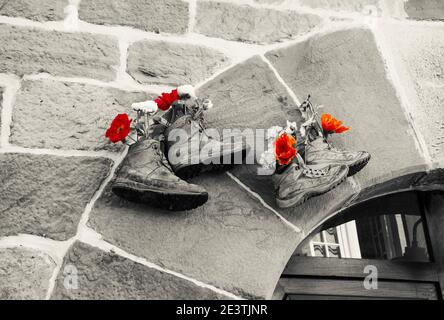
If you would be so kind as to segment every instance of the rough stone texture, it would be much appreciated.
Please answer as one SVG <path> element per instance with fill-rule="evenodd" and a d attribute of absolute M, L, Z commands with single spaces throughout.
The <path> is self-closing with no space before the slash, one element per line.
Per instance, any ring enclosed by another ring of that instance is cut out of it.
<path fill-rule="evenodd" d="M 168 43 L 163 41 L 141 41 L 130 46 L 128 56 L 128 73 L 136 80 L 141 83 L 154 83 L 175 85 L 188 84 L 196 84 L 211 76 L 218 68 L 227 64 L 228 60 L 223 54 L 215 50 L 206 47 L 183 44 Z"/>
<path fill-rule="evenodd" d="M 300 206 L 284 209 L 280 209 L 276 203 L 271 176 L 260 176 L 256 174 L 258 167 L 251 165 L 245 166 L 238 166 L 231 172 L 253 191 L 260 195 L 263 200 L 286 219 L 299 228 L 303 230 L 304 234 L 306 235 L 323 220 L 331 214 L 340 209 L 345 204 L 349 202 L 358 192 L 351 182 L 347 180 L 342 184 L 331 191 L 322 195 L 310 199 Z"/>
<path fill-rule="evenodd" d="M 217 37 L 229 40 L 257 43 L 270 43 L 292 38 L 299 36 L 312 30 L 321 23 L 320 17 L 312 14 L 300 14 L 294 11 L 285 10 L 281 11 L 270 9 L 256 8 L 246 5 L 237 5 L 233 3 L 214 2 L 198 1 L 197 8 L 195 31 L 211 37 Z"/>
<path fill-rule="evenodd" d="M 119 0 L 82 0 L 79 7 L 79 16 L 81 20 L 96 24 L 129 26 L 148 31 L 159 33 L 183 33 L 187 30 L 189 14 L 188 3 L 178 0 L 127 0 L 123 1 Z"/>
<path fill-rule="evenodd" d="M 0 194 L 2 195 L 0 205 L 0 237 L 24 233 L 47 237 L 58 240 L 65 240 L 75 235 L 78 223 L 86 205 L 109 172 L 111 164 L 111 160 L 99 158 L 94 159 L 81 157 L 60 157 L 44 155 L 14 154 L 0 154 Z"/>
<path fill-rule="evenodd" d="M 25 18 L 33 20 L 42 21 L 50 21 L 63 20 L 64 16 L 64 8 L 69 4 L 68 0 L 41 0 L 37 1 L 33 0 L 0 0 L 0 15 Z"/>
<path fill-rule="evenodd" d="M 186 280 L 177 277 L 145 266 L 122 257 L 110 252 L 105 252 L 101 250 L 77 241 L 71 248 L 66 257 L 58 277 L 52 299 L 168 299 L 227 299 L 227 297 L 218 294 L 208 289 L 200 287 Z M 64 276 L 63 271 L 68 264 L 71 269 L 73 265 L 77 269 L 78 281 L 78 289 L 66 289 L 64 285 Z"/>
<path fill-rule="evenodd" d="M 441 0 L 409 0 L 404 3 L 405 10 L 409 18 L 421 20 L 444 20 L 444 2 Z"/>
<path fill-rule="evenodd" d="M 392 171 L 416 166 L 425 162 L 416 148 L 414 138 L 394 89 L 387 77 L 384 63 L 378 52 L 372 33 L 364 29 L 350 29 L 319 36 L 287 48 L 271 52 L 266 55 L 284 79 L 299 97 L 305 97 L 308 93 L 312 94 L 312 102 L 326 106 L 322 112 L 331 113 L 351 127 L 349 132 L 333 137 L 333 142 L 337 147 L 352 150 L 368 150 L 372 155 L 372 159 L 365 169 L 355 176 L 363 187 L 379 182 L 385 181 Z"/>
<path fill-rule="evenodd" d="M 103 235 L 104 239 L 136 255 L 145 257 L 149 261 L 245 297 L 264 297 L 271 294 L 284 267 L 299 240 L 300 236 L 283 223 L 278 217 L 245 192 L 225 174 L 213 175 L 208 174 L 193 181 L 209 190 L 210 199 L 203 207 L 187 212 L 171 212 L 157 210 L 147 206 L 137 205 L 121 200 L 108 191 L 98 201 L 90 217 L 90 226 Z"/>
<path fill-rule="evenodd" d="M 119 65 L 119 51 L 116 39 L 112 37 L 82 33 L 67 33 L 0 24 L 0 41 L 2 45 L 0 49 L 0 73 L 14 73 L 20 76 L 27 74 L 32 74 L 44 72 L 59 76 L 86 77 L 103 80 L 114 80 L 116 73 L 115 66 Z"/>
<path fill-rule="evenodd" d="M 390 49 L 400 81 L 411 106 L 411 112 L 413 120 L 423 136 L 429 151 L 434 161 L 444 161 L 444 94 L 443 90 L 444 84 L 444 26 L 429 26 L 384 24 L 384 33 L 385 41 Z"/>
<path fill-rule="evenodd" d="M 297 2 L 301 5 L 306 6 L 313 8 L 318 8 L 339 11 L 357 12 L 359 13 L 368 14 L 370 9 L 376 9 L 377 13 L 381 11 L 380 4 L 381 0 L 300 0 Z M 388 0 L 391 1 L 397 1 L 395 0 Z"/>
<path fill-rule="evenodd" d="M 17 96 L 13 111 L 13 119 L 11 131 L 11 142 L 21 146 L 43 148 L 92 150 L 109 150 L 116 151 L 122 149 L 123 144 L 112 144 L 105 136 L 106 130 L 113 118 L 119 113 L 126 112 L 131 115 L 130 106 L 132 102 L 147 100 L 150 96 L 144 93 L 136 93 L 84 84 L 43 80 L 41 81 L 25 81 L 22 86 Z"/>
<path fill-rule="evenodd" d="M 256 56 L 232 68 L 221 74 L 213 80 L 206 84 L 198 90 L 198 95 L 204 97 L 210 97 L 215 107 L 206 112 L 205 119 L 209 127 L 224 128 L 237 128 L 241 129 L 252 128 L 252 129 L 259 128 L 267 129 L 272 126 L 277 125 L 284 125 L 289 117 L 295 121 L 299 120 L 300 115 L 284 87 L 279 82 L 269 67 L 260 57 Z"/>
<path fill-rule="evenodd" d="M 37 299 L 44 299 L 49 286 L 49 280 L 56 265 L 54 261 L 48 256 L 40 252 L 24 248 L 0 248 L 0 300 Z"/>

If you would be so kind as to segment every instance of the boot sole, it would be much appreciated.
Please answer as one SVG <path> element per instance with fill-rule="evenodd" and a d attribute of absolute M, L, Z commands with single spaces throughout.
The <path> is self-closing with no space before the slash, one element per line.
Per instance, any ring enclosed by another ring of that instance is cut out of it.
<path fill-rule="evenodd" d="M 361 161 L 349 167 L 349 171 L 348 176 L 350 177 L 354 175 L 359 172 L 367 165 L 371 158 L 371 157 L 370 153 L 367 158 L 365 158 Z"/>
<path fill-rule="evenodd" d="M 183 193 L 173 194 L 148 188 L 136 188 L 123 183 L 115 183 L 112 187 L 113 193 L 120 197 L 133 202 L 147 204 L 154 207 L 171 211 L 183 211 L 195 209 L 208 201 L 208 193 Z"/>
<path fill-rule="evenodd" d="M 210 164 L 197 163 L 199 164 L 193 164 L 176 169 L 175 172 L 176 176 L 184 180 L 188 180 L 193 178 L 197 176 L 203 172 L 217 172 L 226 171 L 232 169 L 236 164 L 224 164 L 223 162 L 224 154 L 218 158 L 211 159 Z M 242 162 L 246 159 L 247 149 L 242 149 L 242 150 L 232 154 L 231 155 L 232 160 L 234 156 L 240 152 L 242 152 Z M 219 164 L 212 163 L 213 160 L 219 160 Z"/>
<path fill-rule="evenodd" d="M 343 174 L 343 176 L 332 185 L 328 187 L 323 190 L 316 192 L 309 192 L 299 199 L 295 201 L 291 199 L 287 200 L 283 200 L 277 199 L 276 200 L 277 205 L 281 208 L 288 208 L 298 206 L 302 204 L 311 198 L 317 196 L 324 194 L 334 189 L 345 181 L 348 175 L 348 171 L 347 173 Z"/>

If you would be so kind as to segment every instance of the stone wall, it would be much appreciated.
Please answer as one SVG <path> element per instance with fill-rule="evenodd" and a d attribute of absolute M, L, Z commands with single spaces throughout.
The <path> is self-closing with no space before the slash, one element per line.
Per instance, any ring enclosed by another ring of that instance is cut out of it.
<path fill-rule="evenodd" d="M 326 218 L 356 200 L 377 192 L 377 186 L 408 187 L 429 183 L 425 172 L 442 167 L 444 159 L 444 120 L 442 111 L 444 76 L 444 28 L 441 22 L 423 21 L 444 19 L 440 1 L 346 0 L 244 0 L 240 1 L 162 0 L 15 0 L 0 0 L 0 199 L 0 298 L 60 299 L 113 298 L 192 298 L 207 299 L 270 298 L 282 270 L 298 243 Z M 128 112 L 132 102 L 145 100 L 185 82 L 196 85 L 200 95 L 210 97 L 216 106 L 207 115 L 208 124 L 220 128 L 267 128 L 271 125 L 282 125 L 286 119 L 301 120 L 295 106 L 307 95 L 353 127 L 351 132 L 334 138 L 338 147 L 369 150 L 373 157 L 367 168 L 332 192 L 311 200 L 296 209 L 280 210 L 275 205 L 269 179 L 253 175 L 253 168 L 242 166 L 226 174 L 203 175 L 195 180 L 209 191 L 210 199 L 203 207 L 189 212 L 171 213 L 125 202 L 111 194 L 107 186 L 125 154 L 124 148 L 110 144 L 103 136 L 107 125 L 117 112 Z M 67 287 L 66 281 L 74 269 L 77 273 L 79 286 Z M 406 174 L 416 179 L 402 179 Z"/>

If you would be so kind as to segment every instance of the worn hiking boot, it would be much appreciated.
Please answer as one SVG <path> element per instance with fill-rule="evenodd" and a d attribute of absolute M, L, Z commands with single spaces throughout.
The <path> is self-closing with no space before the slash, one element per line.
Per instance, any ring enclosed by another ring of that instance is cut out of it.
<path fill-rule="evenodd" d="M 310 198 L 328 192 L 340 184 L 346 179 L 348 172 L 348 167 L 345 165 L 334 165 L 330 164 L 314 165 L 305 165 L 299 156 L 280 173 L 275 173 L 272 177 L 275 189 L 277 205 L 281 208 L 286 208 L 300 205 Z"/>
<path fill-rule="evenodd" d="M 128 154 L 120 167 L 115 181 L 112 186 L 112 191 L 117 195 L 131 201 L 148 204 L 154 207 L 175 211 L 180 210 L 190 210 L 202 205 L 208 200 L 208 193 L 202 187 L 188 183 L 182 180 L 175 175 L 166 158 L 161 147 L 161 141 L 149 137 L 130 146 Z"/>
<path fill-rule="evenodd" d="M 204 171 L 226 170 L 234 166 L 234 164 L 241 164 L 247 152 L 247 146 L 243 140 L 232 143 L 219 141 L 217 137 L 210 135 L 203 123 L 203 112 L 204 108 L 200 106 L 206 102 L 199 100 L 195 100 L 191 103 L 179 100 L 173 104 L 170 110 L 164 115 L 164 119 L 169 123 L 165 133 L 169 161 L 176 175 L 181 178 L 188 179 Z"/>
<path fill-rule="evenodd" d="M 348 175 L 351 176 L 363 169 L 369 161 L 371 157 L 369 153 L 364 151 L 353 152 L 347 151 L 342 151 L 335 148 L 328 144 L 323 137 L 318 136 L 313 140 L 309 139 L 307 144 L 305 147 L 305 160 L 308 165 L 321 165 L 325 164 L 340 165 L 347 165 L 349 169 Z"/>

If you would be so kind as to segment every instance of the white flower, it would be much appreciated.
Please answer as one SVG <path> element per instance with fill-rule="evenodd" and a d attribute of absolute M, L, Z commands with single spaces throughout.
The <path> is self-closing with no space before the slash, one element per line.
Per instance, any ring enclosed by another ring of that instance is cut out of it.
<path fill-rule="evenodd" d="M 275 155 L 273 151 L 273 149 L 269 149 L 263 153 L 260 158 L 258 162 L 263 168 L 267 170 L 274 171 L 276 167 L 276 160 Z"/>
<path fill-rule="evenodd" d="M 262 153 L 258 161 L 262 168 L 261 174 L 271 174 L 275 172 L 276 166 L 276 160 L 274 150 L 274 143 L 279 135 L 283 130 L 283 128 L 279 126 L 273 126 L 266 131 L 266 138 L 267 150 Z"/>
<path fill-rule="evenodd" d="M 290 135 L 295 135 L 297 129 L 297 125 L 296 122 L 291 122 L 287 120 L 287 125 L 285 129 L 285 132 Z"/>
<path fill-rule="evenodd" d="M 279 126 L 273 126 L 267 130 L 267 136 L 266 138 L 269 143 L 274 141 L 279 135 L 282 132 L 283 128 Z"/>
<path fill-rule="evenodd" d="M 304 126 L 301 126 L 300 131 L 299 129 L 302 138 L 305 138 L 306 134 L 306 130 Z"/>
<path fill-rule="evenodd" d="M 195 90 L 193 86 L 189 85 L 182 85 L 177 88 L 177 92 L 180 97 L 184 97 L 182 96 L 187 95 L 191 98 L 196 98 Z"/>
<path fill-rule="evenodd" d="M 306 128 L 310 126 L 315 123 L 316 123 L 315 116 L 316 115 L 313 115 L 301 125 L 300 130 L 299 130 L 302 137 L 305 137 L 306 135 Z"/>
<path fill-rule="evenodd" d="M 144 113 L 152 114 L 158 111 L 158 107 L 155 101 L 150 100 L 148 101 L 136 103 L 133 103 L 131 106 L 134 111 L 140 111 Z"/>

